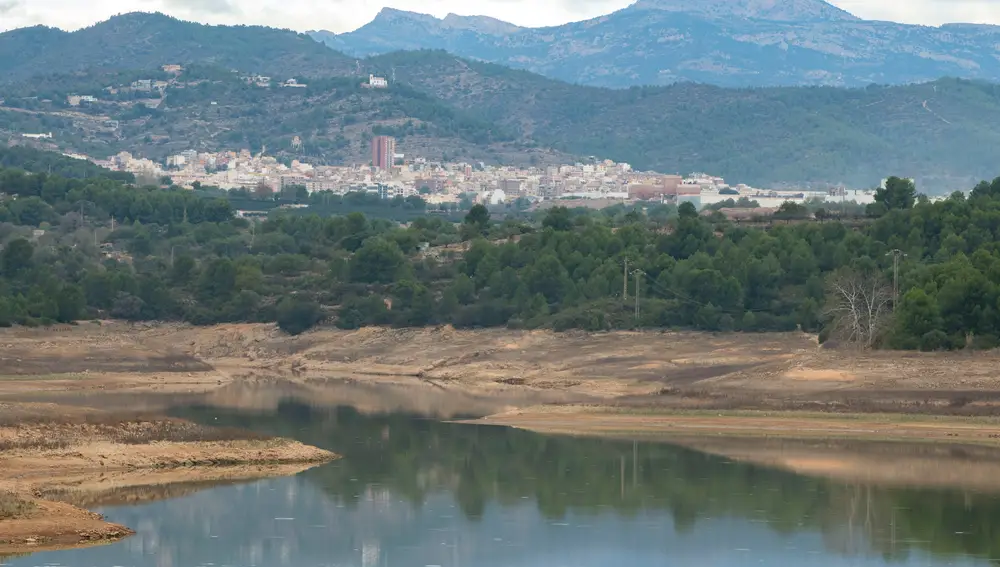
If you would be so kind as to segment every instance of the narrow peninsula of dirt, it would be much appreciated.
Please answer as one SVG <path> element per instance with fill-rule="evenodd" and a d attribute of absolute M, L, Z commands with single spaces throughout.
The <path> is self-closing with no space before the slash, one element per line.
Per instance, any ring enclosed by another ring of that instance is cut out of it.
<path fill-rule="evenodd" d="M 474 420 L 466 423 L 514 427 L 549 434 L 557 434 L 660 439 L 672 441 L 699 436 L 717 436 L 746 439 L 811 440 L 819 439 L 956 443 L 990 446 L 1000 446 L 1000 419 L 983 417 L 891 414 L 856 414 L 785 411 L 667 411 L 663 412 L 599 406 L 540 406 L 509 411 Z"/>
<path fill-rule="evenodd" d="M 125 501 L 132 502 L 176 496 L 188 486 L 200 487 L 264 477 L 290 475 L 335 458 L 335 454 L 290 440 L 263 437 L 248 432 L 205 427 L 181 420 L 158 418 L 121 418 L 95 410 L 44 404 L 0 404 L 0 555 L 109 543 L 131 535 L 129 527 L 108 523 L 100 516 L 81 508 Z"/>

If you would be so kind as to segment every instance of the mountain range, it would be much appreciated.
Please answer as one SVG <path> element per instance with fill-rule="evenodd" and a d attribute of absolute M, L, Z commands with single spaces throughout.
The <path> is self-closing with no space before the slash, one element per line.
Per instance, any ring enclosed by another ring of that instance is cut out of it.
<path fill-rule="evenodd" d="M 114 17 L 91 27 L 72 32 L 41 26 L 18 29 L 0 34 L 0 83 L 24 80 L 40 74 L 86 72 L 98 70 L 146 69 L 174 63 L 200 63 L 235 68 L 248 73 L 329 75 L 338 73 L 353 65 L 353 60 L 321 45 L 303 34 L 259 26 L 211 26 L 182 21 L 157 13 L 131 13 Z"/>
<path fill-rule="evenodd" d="M 572 83 L 613 88 L 691 82 L 737 87 L 815 85 L 836 86 L 866 86 L 870 84 L 903 84 L 932 81 L 945 76 L 1000 81 L 1000 26 L 957 24 L 932 27 L 864 20 L 820 0 L 640 0 L 627 8 L 590 20 L 543 28 L 525 28 L 486 17 L 450 15 L 444 18 L 386 8 L 370 23 L 350 33 L 310 32 L 311 36 L 346 54 L 361 57 L 401 50 L 442 49 L 456 55 L 522 69 Z"/>
<path fill-rule="evenodd" d="M 154 14 L 128 14 L 71 34 L 37 27 L 0 34 L 0 137 L 16 143 L 20 133 L 51 132 L 60 148 L 104 157 L 125 149 L 155 159 L 187 149 L 216 150 L 248 148 L 323 163 L 364 163 L 370 155 L 367 143 L 373 134 L 396 135 L 399 151 L 410 157 L 540 165 L 597 156 L 631 163 L 635 168 L 682 174 L 703 171 L 759 186 L 818 184 L 870 187 L 889 174 L 915 178 L 923 191 L 963 190 L 1000 172 L 995 153 L 1000 140 L 1000 85 L 951 78 L 904 86 L 730 88 L 688 83 L 654 87 L 612 89 L 577 85 L 498 65 L 428 50 L 395 52 L 356 61 L 296 32 L 254 27 L 205 26 Z M 176 81 L 159 94 L 132 93 L 125 87 L 142 77 Z M 369 73 L 396 75 L 387 89 L 363 89 Z M 275 84 L 263 89 L 240 78 L 251 73 L 272 73 Z M 167 64 L 185 65 L 185 73 L 173 80 L 159 68 Z M 68 96 L 92 95 L 97 102 L 68 107 Z M 292 77 L 309 87 L 284 89 L 277 85 Z M 785 6 L 770 17 L 803 17 Z M 493 20 L 476 20 L 478 28 L 502 26 Z M 825 15 L 851 21 L 848 14 Z M 109 95 L 111 86 L 124 87 Z"/>

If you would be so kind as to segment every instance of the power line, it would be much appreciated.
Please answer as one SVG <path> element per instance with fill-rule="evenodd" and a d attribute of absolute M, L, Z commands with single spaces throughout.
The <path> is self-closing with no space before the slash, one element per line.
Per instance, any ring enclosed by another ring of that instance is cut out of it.
<path fill-rule="evenodd" d="M 899 288 L 899 263 L 900 257 L 905 257 L 908 255 L 899 249 L 894 249 L 886 254 L 886 256 L 893 255 L 893 310 L 894 312 L 898 304 Z"/>
<path fill-rule="evenodd" d="M 639 276 L 646 274 L 641 270 L 636 270 L 632 272 L 635 277 L 635 319 L 637 323 L 640 318 L 640 299 L 639 280 Z"/>
<path fill-rule="evenodd" d="M 629 273 L 628 268 L 628 259 L 627 255 L 624 259 L 623 285 L 623 301 L 627 301 L 628 297 L 628 277 Z"/>

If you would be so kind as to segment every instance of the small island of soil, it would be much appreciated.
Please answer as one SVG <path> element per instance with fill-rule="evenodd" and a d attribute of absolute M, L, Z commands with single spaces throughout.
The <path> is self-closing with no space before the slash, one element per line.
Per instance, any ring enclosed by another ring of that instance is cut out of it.
<path fill-rule="evenodd" d="M 0 419 L 0 556 L 108 543 L 120 540 L 134 533 L 128 527 L 110 523 L 84 507 L 147 501 L 182 495 L 188 485 L 200 489 L 209 486 L 267 477 L 291 475 L 336 458 L 334 453 L 286 439 L 264 437 L 247 431 L 206 427 L 182 420 L 166 418 L 116 417 L 89 410 L 46 404 L 5 404 Z"/>

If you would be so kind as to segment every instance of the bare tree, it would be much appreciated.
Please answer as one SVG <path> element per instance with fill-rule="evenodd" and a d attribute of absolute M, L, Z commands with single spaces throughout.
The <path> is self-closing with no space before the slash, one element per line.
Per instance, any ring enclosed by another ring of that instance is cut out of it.
<path fill-rule="evenodd" d="M 827 296 L 829 303 L 826 314 L 833 318 L 834 333 L 839 339 L 859 346 L 864 349 L 872 349 L 891 322 L 893 291 L 880 275 L 874 272 L 860 272 L 845 270 L 835 274 L 829 278 Z"/>

